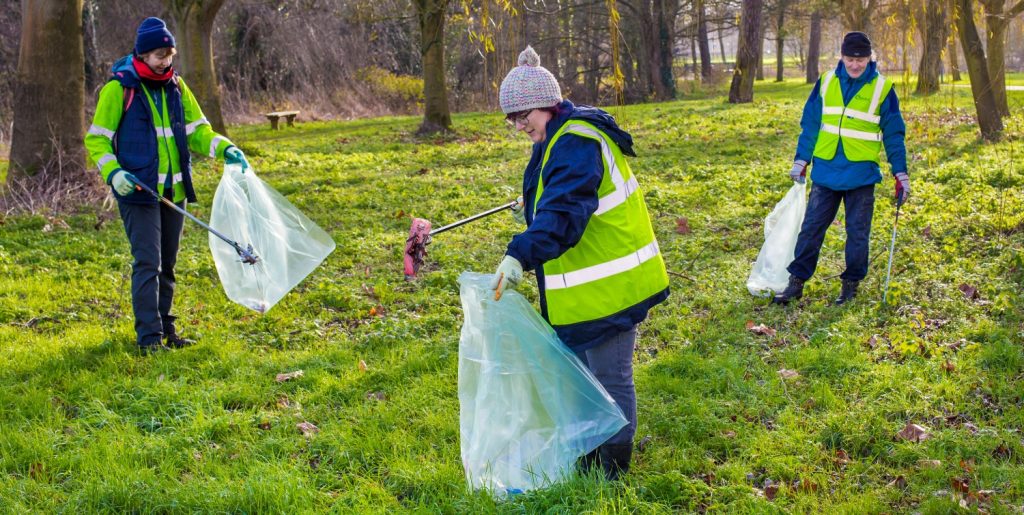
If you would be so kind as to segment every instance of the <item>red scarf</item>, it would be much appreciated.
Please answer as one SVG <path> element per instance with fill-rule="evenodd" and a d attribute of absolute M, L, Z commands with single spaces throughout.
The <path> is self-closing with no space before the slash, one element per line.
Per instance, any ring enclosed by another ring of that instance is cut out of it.
<path fill-rule="evenodd" d="M 144 62 L 136 56 L 131 60 L 134 68 L 140 78 L 152 81 L 164 82 L 172 78 L 174 72 L 173 67 L 168 67 L 164 73 L 160 74 L 155 72 Z"/>

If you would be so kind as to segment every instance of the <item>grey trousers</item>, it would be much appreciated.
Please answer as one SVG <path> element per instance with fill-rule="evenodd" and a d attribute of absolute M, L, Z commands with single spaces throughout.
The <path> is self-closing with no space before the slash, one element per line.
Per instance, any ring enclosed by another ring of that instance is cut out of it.
<path fill-rule="evenodd" d="M 631 445 L 637 428 L 637 408 L 632 361 L 636 338 L 637 327 L 635 326 L 629 330 L 609 335 L 600 345 L 576 354 L 590 370 L 619 406 L 629 423 L 604 443 Z"/>
<path fill-rule="evenodd" d="M 131 287 L 133 312 L 138 345 L 158 344 L 163 336 L 175 334 L 174 317 L 171 313 L 175 284 L 174 271 L 182 233 L 184 216 L 163 204 L 137 204 L 119 203 L 119 209 L 130 245 L 133 258 Z M 184 207 L 185 203 L 181 202 L 179 206 Z"/>

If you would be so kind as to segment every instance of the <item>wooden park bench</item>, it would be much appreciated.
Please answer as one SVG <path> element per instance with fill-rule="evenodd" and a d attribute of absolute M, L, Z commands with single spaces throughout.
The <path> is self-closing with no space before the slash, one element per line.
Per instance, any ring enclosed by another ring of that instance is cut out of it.
<path fill-rule="evenodd" d="M 301 112 L 297 111 L 280 111 L 276 112 L 266 113 L 265 115 L 269 120 L 273 131 L 278 129 L 278 122 L 280 118 L 285 118 L 288 126 L 294 126 L 294 118 Z"/>

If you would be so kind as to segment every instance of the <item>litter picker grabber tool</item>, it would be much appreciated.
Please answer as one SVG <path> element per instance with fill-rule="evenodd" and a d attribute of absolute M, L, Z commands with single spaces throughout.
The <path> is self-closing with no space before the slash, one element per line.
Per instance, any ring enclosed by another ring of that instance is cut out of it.
<path fill-rule="evenodd" d="M 886 303 L 888 290 L 889 288 L 894 251 L 895 241 L 896 241 L 897 229 L 900 211 L 902 204 L 897 204 L 897 208 L 894 223 L 890 247 L 888 264 L 883 296 L 883 305 Z"/>
<path fill-rule="evenodd" d="M 211 227 L 193 215 L 166 198 L 161 196 L 147 185 L 133 181 L 137 189 L 146 192 L 156 198 L 165 205 L 182 214 L 212 234 L 233 247 L 240 257 L 242 262 L 247 264 L 254 265 L 259 261 L 259 257 L 254 254 L 254 249 L 250 243 L 245 249 L 239 244 Z"/>
<path fill-rule="evenodd" d="M 516 200 L 509 203 L 471 216 L 436 229 L 431 230 L 431 222 L 425 219 L 413 218 L 405 248 L 404 261 L 404 271 L 406 280 L 411 280 L 416 277 L 417 272 L 424 262 L 426 254 L 426 245 L 430 244 L 432 236 L 507 209 L 511 209 L 517 205 Z"/>

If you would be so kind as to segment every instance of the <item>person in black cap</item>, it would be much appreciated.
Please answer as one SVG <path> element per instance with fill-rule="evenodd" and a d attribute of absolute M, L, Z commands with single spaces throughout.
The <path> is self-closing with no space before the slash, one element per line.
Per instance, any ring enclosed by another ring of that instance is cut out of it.
<path fill-rule="evenodd" d="M 905 127 L 893 82 L 879 73 L 873 60 L 871 41 L 863 32 L 850 32 L 844 37 L 841 49 L 842 57 L 836 68 L 819 78 L 804 107 L 795 159 L 789 174 L 792 180 L 803 183 L 809 163 L 811 167 L 813 185 L 795 251 L 795 258 L 788 267 L 790 276 L 787 288 L 773 298 L 773 303 L 784 304 L 802 297 L 804 284 L 814 273 L 826 231 L 836 216 L 840 203 L 845 205 L 847 239 L 845 248 L 846 270 L 841 274 L 842 289 L 834 304 L 845 304 L 856 296 L 859 282 L 868 274 L 869 242 L 874 203 L 875 185 L 881 181 L 879 154 L 883 146 L 895 180 L 896 201 L 899 206 L 908 198 L 910 191 L 905 145 Z"/>
<path fill-rule="evenodd" d="M 134 259 L 131 288 L 137 343 L 143 354 L 191 345 L 193 341 L 179 336 L 171 310 L 175 286 L 175 267 L 183 225 L 183 215 L 162 204 L 155 198 L 137 189 L 135 184 L 143 184 L 184 209 L 186 202 L 196 202 L 192 180 L 191 151 L 249 168 L 244 154 L 225 137 L 214 132 L 189 88 L 172 67 L 176 41 L 161 19 L 149 17 L 140 24 L 132 53 L 113 64 L 111 79 L 100 92 L 92 125 L 85 139 L 86 150 L 115 195 Z"/>

